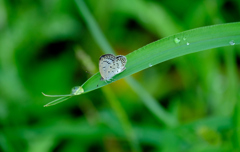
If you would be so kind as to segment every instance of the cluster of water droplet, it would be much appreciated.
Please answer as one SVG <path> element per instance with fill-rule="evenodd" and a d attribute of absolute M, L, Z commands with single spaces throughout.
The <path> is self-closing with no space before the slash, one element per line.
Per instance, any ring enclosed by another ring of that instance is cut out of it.
<path fill-rule="evenodd" d="M 176 38 L 178 37 L 174 38 L 174 42 L 177 44 L 179 44 L 181 42 L 180 38 Z M 234 40 L 232 40 L 228 43 L 231 45 L 235 45 L 235 44 Z M 182 38 L 183 40 L 184 41 L 188 40 L 184 37 Z M 186 45 L 190 45 L 190 43 L 188 42 L 186 42 Z"/>
<path fill-rule="evenodd" d="M 175 38 L 174 41 L 177 45 L 178 44 L 182 41 L 178 38 Z M 186 39 L 187 38 L 183 37 L 183 41 L 186 41 Z M 186 45 L 190 45 L 190 43 L 188 42 L 186 42 Z"/>

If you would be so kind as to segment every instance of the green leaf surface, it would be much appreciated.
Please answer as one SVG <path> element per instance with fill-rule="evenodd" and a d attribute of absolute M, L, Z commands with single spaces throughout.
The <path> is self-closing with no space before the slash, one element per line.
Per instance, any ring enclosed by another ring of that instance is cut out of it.
<path fill-rule="evenodd" d="M 100 73 L 96 74 L 86 81 L 82 86 L 84 93 L 91 91 L 125 77 L 165 61 L 174 58 L 188 54 L 196 52 L 210 49 L 220 47 L 233 45 L 240 44 L 240 22 L 233 23 L 223 24 L 198 28 L 179 33 L 159 40 L 149 44 L 127 55 L 126 54 L 127 59 L 126 70 L 123 72 L 113 77 L 113 81 L 107 83 L 103 81 L 100 81 Z"/>

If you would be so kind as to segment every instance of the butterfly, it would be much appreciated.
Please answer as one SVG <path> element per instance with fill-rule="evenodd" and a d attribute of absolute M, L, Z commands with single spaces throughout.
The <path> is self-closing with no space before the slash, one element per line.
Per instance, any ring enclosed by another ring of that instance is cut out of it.
<path fill-rule="evenodd" d="M 111 80 L 113 76 L 122 72 L 127 68 L 125 66 L 127 62 L 127 58 L 125 56 L 121 55 L 115 56 L 111 54 L 104 54 L 106 55 L 102 55 L 99 60 L 99 71 L 101 75 L 101 81 L 105 81 L 106 82 Z"/>

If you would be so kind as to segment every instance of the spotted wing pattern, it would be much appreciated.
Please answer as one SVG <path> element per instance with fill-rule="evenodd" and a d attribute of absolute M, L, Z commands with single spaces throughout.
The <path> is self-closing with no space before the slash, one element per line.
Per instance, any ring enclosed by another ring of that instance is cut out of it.
<path fill-rule="evenodd" d="M 102 77 L 101 80 L 105 80 L 108 81 L 114 76 L 119 73 L 120 73 L 126 69 L 125 67 L 127 60 L 125 56 L 120 55 L 115 57 L 114 55 L 110 54 L 104 54 L 106 55 L 102 55 L 99 60 L 99 70 Z"/>

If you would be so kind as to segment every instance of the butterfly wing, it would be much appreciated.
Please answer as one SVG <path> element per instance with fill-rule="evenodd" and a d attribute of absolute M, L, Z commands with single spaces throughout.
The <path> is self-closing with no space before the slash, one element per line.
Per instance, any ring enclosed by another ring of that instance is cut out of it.
<path fill-rule="evenodd" d="M 99 60 L 99 70 L 102 77 L 101 80 L 108 80 L 110 79 L 115 75 L 112 69 L 114 61 L 116 60 L 116 57 L 114 55 L 110 54 L 104 54 L 106 55 L 102 55 Z"/>
<path fill-rule="evenodd" d="M 114 73 L 115 73 L 115 75 L 119 73 L 120 73 L 126 69 L 125 67 L 127 60 L 125 56 L 119 55 L 118 57 L 117 55 L 115 62 L 114 60 L 114 64 L 113 64 L 115 69 L 116 69 Z"/>
<path fill-rule="evenodd" d="M 120 55 L 115 57 L 114 55 L 110 54 L 105 54 L 100 57 L 99 64 L 99 70 L 102 77 L 101 80 L 109 80 L 114 76 L 119 73 L 120 73 L 126 69 L 125 67 L 127 60 L 125 56 Z"/>

